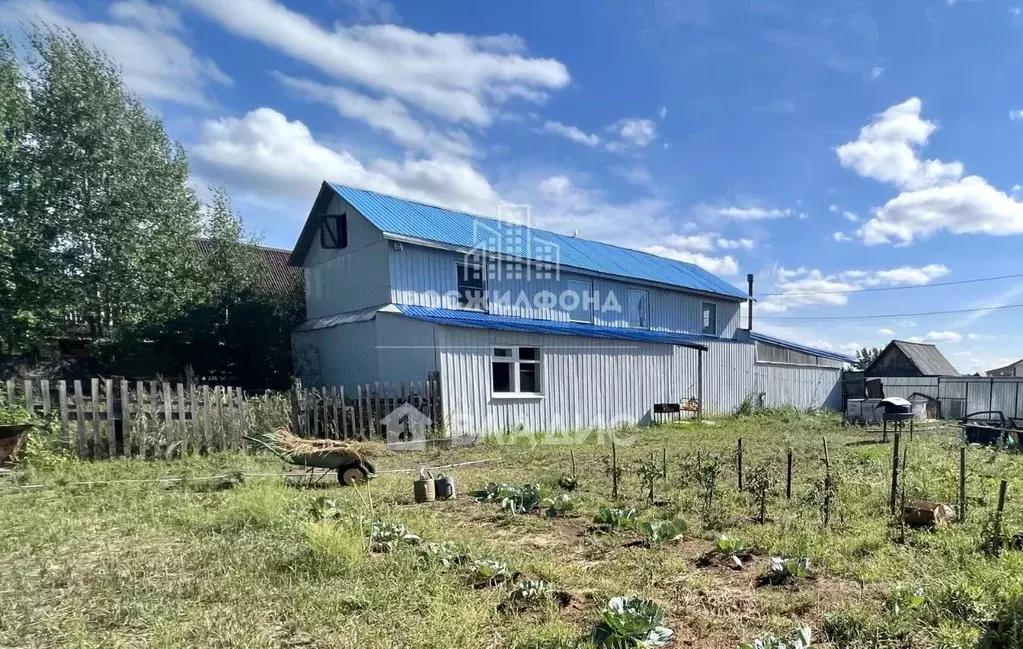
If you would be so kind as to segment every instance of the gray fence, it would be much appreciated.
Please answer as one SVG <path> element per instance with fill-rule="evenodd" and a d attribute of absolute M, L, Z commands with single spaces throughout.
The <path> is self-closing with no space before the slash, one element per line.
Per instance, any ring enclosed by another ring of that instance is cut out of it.
<path fill-rule="evenodd" d="M 908 398 L 915 393 L 923 394 L 938 400 L 941 407 L 940 416 L 944 419 L 958 419 L 970 413 L 991 410 L 1000 411 L 1007 417 L 1023 417 L 1023 377 L 877 377 L 883 384 L 885 397 L 899 397 Z"/>

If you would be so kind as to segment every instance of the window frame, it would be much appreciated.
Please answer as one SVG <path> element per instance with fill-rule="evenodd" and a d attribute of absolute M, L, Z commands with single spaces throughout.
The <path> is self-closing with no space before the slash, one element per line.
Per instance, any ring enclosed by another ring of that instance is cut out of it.
<path fill-rule="evenodd" d="M 328 250 L 338 250 L 347 248 L 348 242 L 347 213 L 333 214 L 324 215 L 319 230 L 321 248 Z M 333 221 L 333 228 L 330 227 Z"/>
<path fill-rule="evenodd" d="M 586 303 L 585 298 L 587 296 L 593 297 L 593 281 L 581 279 L 567 279 L 568 291 L 573 291 L 573 284 L 578 285 L 582 285 L 586 287 L 580 295 L 580 303 L 578 307 L 575 311 L 569 311 L 568 314 L 569 321 L 574 323 L 593 324 L 595 318 L 594 314 L 593 303 L 590 303 L 588 308 L 585 307 Z M 584 319 L 577 319 L 573 316 L 581 311 L 586 318 Z"/>
<path fill-rule="evenodd" d="M 705 335 L 718 336 L 717 317 L 717 304 L 712 302 L 701 301 L 701 308 L 700 325 L 701 335 Z M 708 311 L 708 306 L 711 315 L 710 330 L 708 332 L 708 326 L 706 322 L 706 315 Z"/>
<path fill-rule="evenodd" d="M 493 345 L 490 359 L 491 369 L 490 373 L 491 383 L 491 393 L 493 397 L 500 398 L 540 397 L 544 395 L 543 388 L 543 349 L 538 345 Z M 494 386 L 494 367 L 498 364 L 510 366 L 510 391 L 497 391 Z M 532 366 L 534 370 L 536 390 L 531 392 L 521 391 L 521 369 L 523 365 Z M 535 350 L 535 359 L 522 358 L 521 350 L 530 349 Z M 498 350 L 510 350 L 510 355 L 498 355 Z"/>
<path fill-rule="evenodd" d="M 489 312 L 488 279 L 486 265 L 482 262 L 474 262 L 467 260 L 459 260 L 455 262 L 456 274 L 457 309 L 481 312 Z M 483 298 L 482 308 L 470 307 L 470 300 L 466 299 L 466 294 L 463 290 L 463 286 L 468 287 L 467 284 L 463 284 L 463 277 L 467 274 L 462 271 L 466 268 L 471 268 L 479 272 L 480 276 L 481 289 Z"/>
<path fill-rule="evenodd" d="M 627 302 L 626 306 L 627 312 L 627 323 L 629 328 L 650 329 L 650 291 L 646 289 L 629 287 L 627 290 Z M 641 294 L 645 295 L 644 308 L 645 323 L 641 324 L 633 324 L 632 315 L 633 315 L 632 302 L 632 294 Z"/>

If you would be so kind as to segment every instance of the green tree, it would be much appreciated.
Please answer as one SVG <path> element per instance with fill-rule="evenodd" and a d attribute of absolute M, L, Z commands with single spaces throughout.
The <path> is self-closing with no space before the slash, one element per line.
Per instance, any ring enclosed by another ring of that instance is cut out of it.
<path fill-rule="evenodd" d="M 869 348 L 865 347 L 855 351 L 856 360 L 852 365 L 855 370 L 863 371 L 880 355 L 881 351 L 878 347 Z"/>
<path fill-rule="evenodd" d="M 183 149 L 168 138 L 159 119 L 149 114 L 144 104 L 124 87 L 121 74 L 105 54 L 89 47 L 70 32 L 55 30 L 30 32 L 31 72 L 26 78 L 33 112 L 29 158 L 40 179 L 25 215 L 59 273 L 50 313 L 79 314 L 93 338 L 114 336 L 119 328 L 141 321 L 169 316 L 193 298 L 194 258 L 188 244 L 199 232 L 199 205 L 189 184 L 189 169 Z"/>

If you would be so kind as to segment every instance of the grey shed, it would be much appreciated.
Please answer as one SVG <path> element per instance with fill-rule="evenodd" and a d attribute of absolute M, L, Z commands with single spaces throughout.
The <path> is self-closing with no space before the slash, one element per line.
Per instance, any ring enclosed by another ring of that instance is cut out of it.
<path fill-rule="evenodd" d="M 960 376 L 960 372 L 950 363 L 934 345 L 930 344 L 893 340 L 884 349 L 880 354 L 864 371 L 864 377 L 915 377 Z"/>

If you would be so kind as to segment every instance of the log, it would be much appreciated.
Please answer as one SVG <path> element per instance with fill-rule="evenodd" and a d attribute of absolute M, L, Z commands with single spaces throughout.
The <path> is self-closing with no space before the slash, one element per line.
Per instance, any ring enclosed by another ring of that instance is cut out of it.
<path fill-rule="evenodd" d="M 906 502 L 903 508 L 903 519 L 907 525 L 918 527 L 946 527 L 954 516 L 952 506 L 934 501 L 911 500 Z"/>

